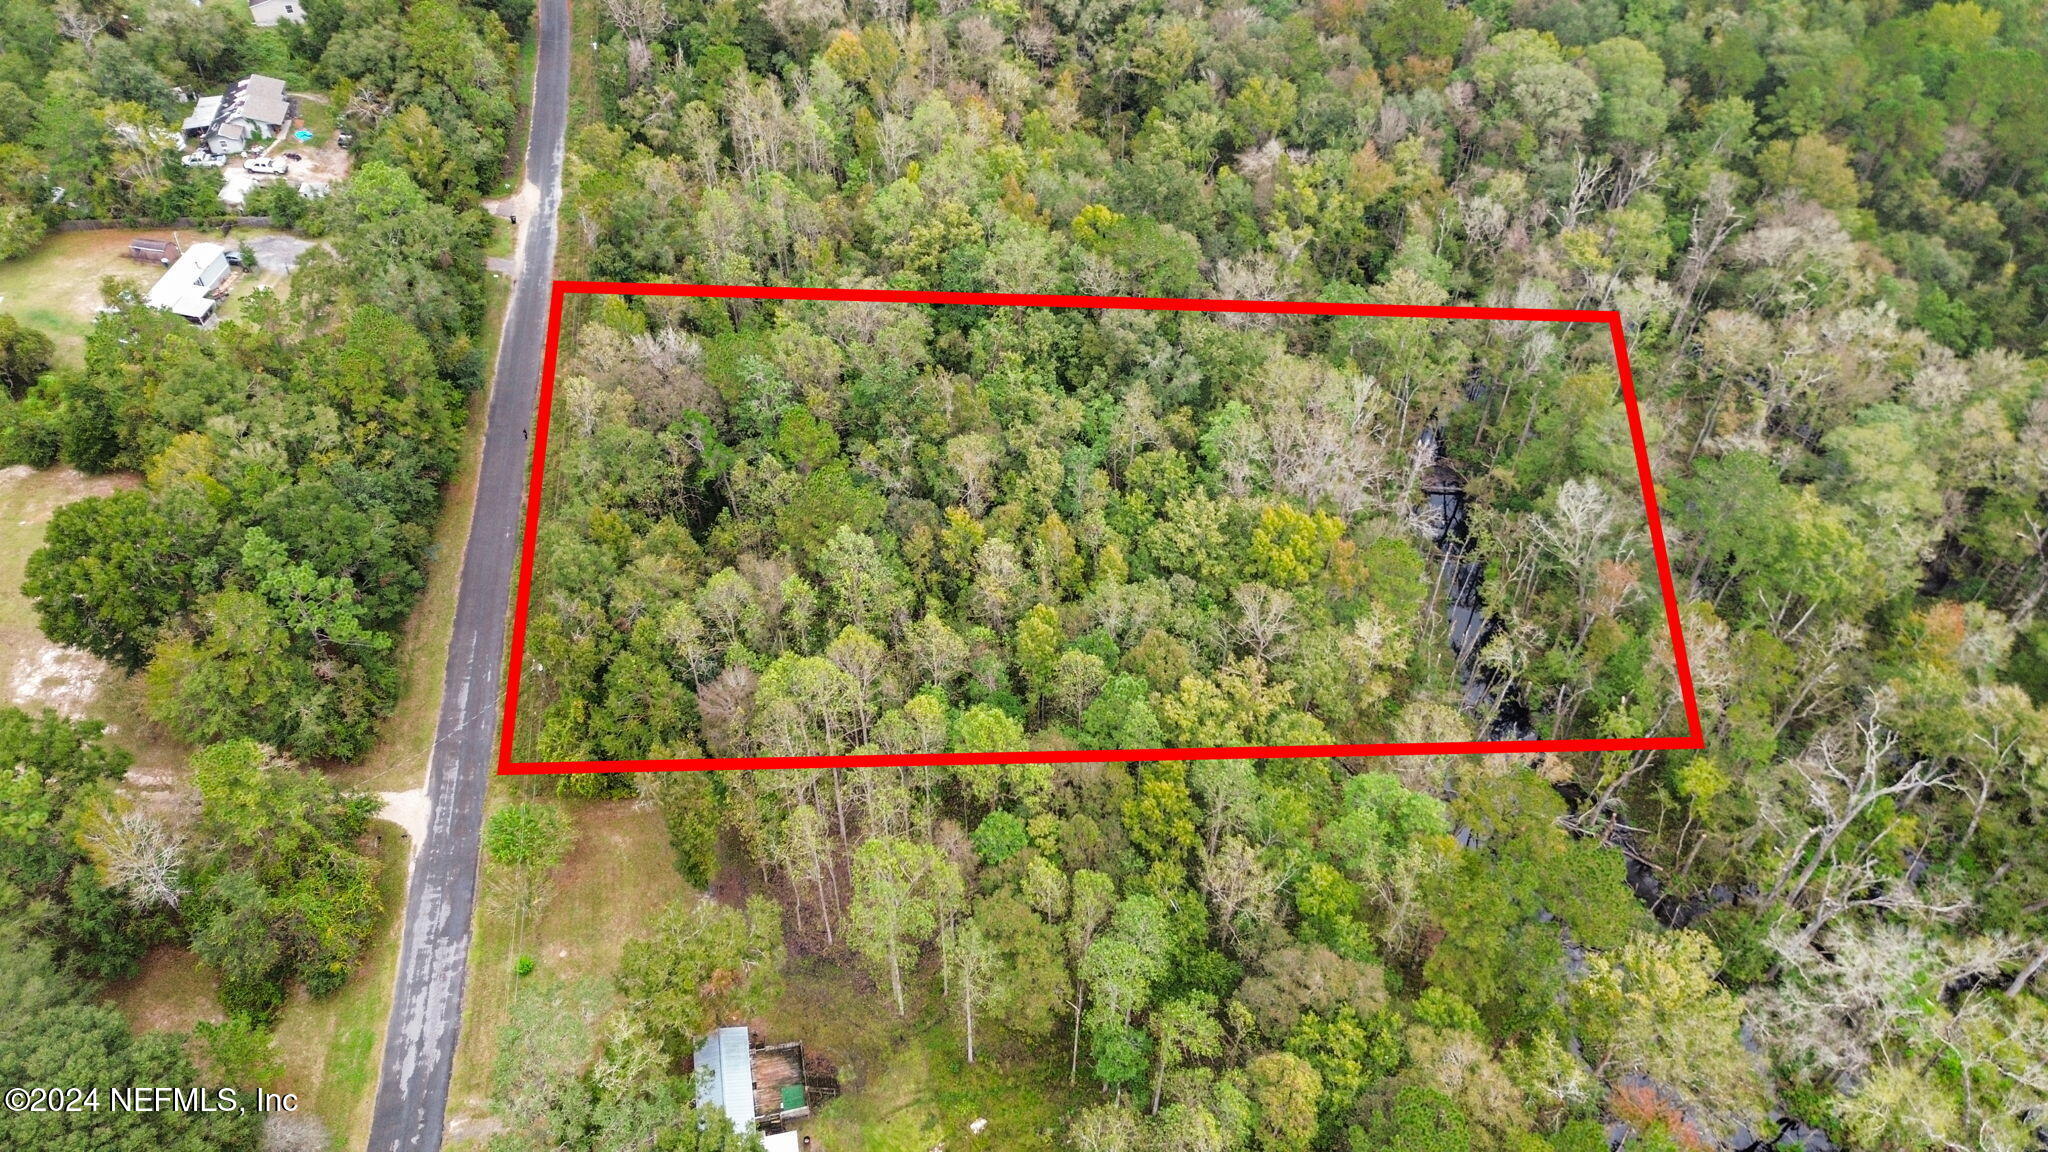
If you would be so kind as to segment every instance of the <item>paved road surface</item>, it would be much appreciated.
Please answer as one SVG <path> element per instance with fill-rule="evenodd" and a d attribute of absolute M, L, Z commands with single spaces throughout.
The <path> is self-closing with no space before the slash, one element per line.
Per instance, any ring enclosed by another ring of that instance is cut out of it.
<path fill-rule="evenodd" d="M 538 188 L 539 208 L 528 215 L 492 386 L 478 492 L 463 563 L 437 736 L 427 786 L 430 808 L 424 840 L 417 848 L 408 890 L 402 950 L 368 1145 L 375 1152 L 432 1152 L 440 1148 L 457 1038 L 475 902 L 482 811 L 498 727 L 510 580 L 518 558 L 528 442 L 521 433 L 530 423 L 535 403 L 550 293 L 567 103 L 569 33 L 568 0 L 540 0 L 539 49 L 525 170 L 528 183 Z"/>

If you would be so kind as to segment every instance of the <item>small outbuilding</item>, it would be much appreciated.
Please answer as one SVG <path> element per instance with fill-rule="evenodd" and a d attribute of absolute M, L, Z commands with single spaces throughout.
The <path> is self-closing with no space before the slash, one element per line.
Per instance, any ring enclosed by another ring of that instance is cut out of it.
<path fill-rule="evenodd" d="M 716 1106 L 722 1109 L 737 1132 L 760 1128 L 765 1135 L 774 1135 L 790 1123 L 810 1115 L 810 1102 L 805 1077 L 802 1045 L 797 1042 L 755 1045 L 746 1027 L 733 1026 L 716 1029 L 695 1052 L 699 1106 Z"/>
<path fill-rule="evenodd" d="M 127 254 L 129 258 L 142 262 L 168 266 L 176 262 L 180 255 L 180 249 L 175 240 L 137 237 L 131 240 Z"/>

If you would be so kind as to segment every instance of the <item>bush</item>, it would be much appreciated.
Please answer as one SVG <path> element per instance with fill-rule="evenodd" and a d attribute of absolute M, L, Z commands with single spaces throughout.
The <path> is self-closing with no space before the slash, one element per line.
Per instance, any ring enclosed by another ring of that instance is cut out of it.
<path fill-rule="evenodd" d="M 268 215 L 277 228 L 297 230 L 304 218 L 310 202 L 294 187 L 281 181 L 260 186 L 250 191 L 245 202 L 248 212 L 255 215 Z"/>
<path fill-rule="evenodd" d="M 24 464 L 40 470 L 54 465 L 61 455 L 63 432 L 55 413 L 40 399 L 32 397 L 19 403 L 0 401 L 0 466 Z"/>

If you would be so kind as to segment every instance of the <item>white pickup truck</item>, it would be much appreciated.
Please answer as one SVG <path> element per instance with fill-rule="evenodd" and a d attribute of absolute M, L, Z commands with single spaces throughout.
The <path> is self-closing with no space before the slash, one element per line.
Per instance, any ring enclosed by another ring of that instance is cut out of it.
<path fill-rule="evenodd" d="M 259 156 L 246 159 L 243 164 L 245 170 L 252 173 L 267 175 L 284 175 L 288 170 L 288 164 L 281 159 Z"/>

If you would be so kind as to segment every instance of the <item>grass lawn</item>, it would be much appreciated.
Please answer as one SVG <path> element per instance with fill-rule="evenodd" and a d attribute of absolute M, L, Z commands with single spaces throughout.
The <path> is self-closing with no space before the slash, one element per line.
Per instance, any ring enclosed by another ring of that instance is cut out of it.
<path fill-rule="evenodd" d="M 531 101 L 537 64 L 537 37 L 530 27 L 527 33 L 521 40 L 515 68 L 514 97 L 518 104 L 517 114 L 508 135 L 507 160 L 500 185 L 492 195 L 509 195 L 518 192 L 525 179 L 525 148 L 531 117 Z M 507 255 L 493 250 L 489 255 Z"/>
<path fill-rule="evenodd" d="M 573 137 L 578 127 L 601 122 L 600 90 L 597 78 L 597 53 L 571 50 L 570 59 L 569 107 L 567 121 L 568 134 Z M 572 46 L 602 39 L 606 28 L 597 5 L 571 5 Z"/>
<path fill-rule="evenodd" d="M 514 252 L 514 226 L 506 218 L 493 216 L 491 222 L 491 235 L 484 247 L 486 257 L 510 258 Z"/>
<path fill-rule="evenodd" d="M 788 972 L 785 996 L 755 1025 L 767 1041 L 802 1040 L 809 1058 L 822 1056 L 837 1065 L 843 1093 L 798 1128 L 813 1139 L 813 1152 L 925 1152 L 938 1147 L 970 1147 L 981 1152 L 1036 1150 L 1056 1146 L 1068 1115 L 1100 1098 L 1090 1083 L 1067 1089 L 1065 1060 L 1040 1061 L 991 1026 L 978 1037 L 976 1065 L 965 1063 L 963 1032 L 950 1004 L 940 999 L 929 971 L 909 982 L 917 990 L 906 1017 L 897 1018 L 887 996 L 841 965 L 809 960 Z M 971 1134 L 969 1125 L 978 1118 L 989 1122 L 980 1135 Z"/>
<path fill-rule="evenodd" d="M 598 81 L 596 53 L 571 50 L 569 63 L 570 69 L 566 134 L 572 148 L 580 128 L 602 122 L 601 92 Z M 561 227 L 558 232 L 556 276 L 573 280 L 588 270 L 588 260 L 578 228 Z M 581 45 L 601 39 L 604 34 L 603 20 L 596 5 L 572 4 L 570 11 L 572 27 L 571 45 Z M 574 219 L 577 187 L 564 173 L 562 210 L 559 219 L 565 222 Z"/>
<path fill-rule="evenodd" d="M 82 366 L 84 342 L 102 302 L 100 284 L 107 275 L 147 287 L 163 273 L 161 267 L 126 258 L 129 242 L 137 236 L 168 237 L 170 229 L 111 230 L 52 234 L 27 255 L 0 264 L 0 309 L 49 335 L 56 344 L 59 363 Z M 187 231 L 183 237 L 191 242 L 201 238 Z"/>
<path fill-rule="evenodd" d="M 314 98 L 300 93 L 297 106 L 303 129 L 313 133 L 314 139 L 308 143 L 314 146 L 329 144 L 336 127 L 338 114 L 330 100 L 324 97 Z"/>
<path fill-rule="evenodd" d="M 490 1127 L 488 1093 L 499 1028 L 505 1018 L 516 980 L 511 967 L 519 951 L 535 956 L 538 971 L 566 980 L 590 977 L 607 983 L 615 973 L 625 942 L 639 934 L 669 901 L 688 890 L 675 868 L 662 819 L 653 809 L 636 810 L 633 801 L 565 802 L 577 828 L 577 842 L 557 874 L 556 895 L 536 923 L 529 926 L 524 946 L 515 950 L 512 919 L 490 897 L 488 885 L 480 899 L 463 1008 L 464 1024 L 455 1064 L 449 1109 L 450 1148 L 479 1147 Z M 544 778 L 497 778 L 492 785 L 492 808 L 532 794 L 551 797 L 552 782 Z"/>
<path fill-rule="evenodd" d="M 178 945 L 161 945 L 144 956 L 139 974 L 132 979 L 105 986 L 105 1000 L 120 1010 L 136 1031 L 190 1031 L 196 1023 L 221 1021 L 226 1017 L 216 1001 L 213 980 L 190 951 Z"/>

